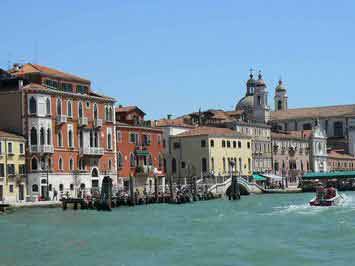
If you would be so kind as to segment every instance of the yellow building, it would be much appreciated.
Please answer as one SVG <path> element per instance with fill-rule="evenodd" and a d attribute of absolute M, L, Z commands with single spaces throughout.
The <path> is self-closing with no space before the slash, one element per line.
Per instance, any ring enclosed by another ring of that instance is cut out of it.
<path fill-rule="evenodd" d="M 252 164 L 252 160 L 251 137 L 243 135 L 233 130 L 223 128 L 203 127 L 199 127 L 172 137 L 170 150 L 172 155 L 170 171 L 169 175 L 177 178 L 181 178 L 195 176 L 230 176 L 233 172 L 233 175 L 249 176 L 253 173 Z"/>
<path fill-rule="evenodd" d="M 13 203 L 25 200 L 26 196 L 26 180 L 25 175 L 26 171 L 25 164 L 25 139 L 21 136 L 6 132 L 0 130 L 0 202 Z"/>

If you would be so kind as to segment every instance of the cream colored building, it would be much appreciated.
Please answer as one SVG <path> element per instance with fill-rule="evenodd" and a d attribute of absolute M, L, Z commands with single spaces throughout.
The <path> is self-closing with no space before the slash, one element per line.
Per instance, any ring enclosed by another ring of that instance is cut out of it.
<path fill-rule="evenodd" d="M 2 131 L 0 131 L 0 202 L 11 203 L 23 201 L 26 199 L 26 180 L 25 176 L 26 172 L 25 161 L 25 139 L 21 136 Z"/>
<path fill-rule="evenodd" d="M 251 137 L 240 134 L 233 130 L 225 128 L 199 127 L 172 137 L 170 145 L 172 158 L 170 170 L 167 176 L 172 176 L 175 178 L 182 178 L 196 176 L 230 176 L 232 171 L 234 175 L 251 176 L 253 171 L 252 166 L 252 158 Z"/>

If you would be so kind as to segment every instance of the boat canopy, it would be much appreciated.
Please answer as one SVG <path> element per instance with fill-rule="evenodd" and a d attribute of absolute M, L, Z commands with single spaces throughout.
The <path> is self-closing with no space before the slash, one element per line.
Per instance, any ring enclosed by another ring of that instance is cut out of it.
<path fill-rule="evenodd" d="M 328 179 L 347 178 L 355 178 L 355 171 L 336 171 L 332 172 L 313 172 L 305 173 L 303 177 L 303 180 L 323 179 Z"/>
<path fill-rule="evenodd" d="M 252 176 L 252 178 L 256 181 L 265 181 L 266 179 L 266 178 L 258 174 L 255 174 L 255 172 Z"/>
<path fill-rule="evenodd" d="M 262 174 L 263 176 L 270 179 L 274 181 L 279 181 L 283 180 L 283 177 L 276 175 L 268 173 L 269 174 Z"/>

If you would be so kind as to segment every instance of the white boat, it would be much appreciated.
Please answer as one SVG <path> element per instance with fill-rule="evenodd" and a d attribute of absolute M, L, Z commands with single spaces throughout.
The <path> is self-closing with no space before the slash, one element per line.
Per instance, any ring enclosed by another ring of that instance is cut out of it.
<path fill-rule="evenodd" d="M 332 187 L 324 189 L 323 187 L 317 189 L 316 196 L 308 203 L 312 206 L 334 206 L 341 205 L 345 200 L 345 198 L 343 194 L 338 192 L 335 188 Z"/>

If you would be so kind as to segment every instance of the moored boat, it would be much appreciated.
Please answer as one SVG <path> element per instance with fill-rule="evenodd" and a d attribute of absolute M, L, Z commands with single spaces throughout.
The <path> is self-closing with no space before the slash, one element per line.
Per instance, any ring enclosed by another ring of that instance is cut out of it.
<path fill-rule="evenodd" d="M 318 187 L 316 193 L 316 197 L 312 199 L 309 203 L 312 206 L 336 206 L 342 204 L 344 201 L 344 196 L 335 189 L 336 188 L 330 187 L 326 188 L 320 187 Z"/>

